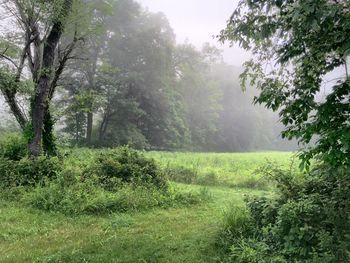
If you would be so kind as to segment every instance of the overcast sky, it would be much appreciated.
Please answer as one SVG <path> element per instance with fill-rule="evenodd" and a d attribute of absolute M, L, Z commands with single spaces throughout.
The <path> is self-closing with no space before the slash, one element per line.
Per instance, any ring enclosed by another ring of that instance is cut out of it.
<path fill-rule="evenodd" d="M 203 43 L 208 42 L 224 50 L 224 58 L 226 62 L 237 66 L 241 66 L 243 62 L 249 58 L 248 54 L 237 46 L 230 48 L 228 44 L 224 46 L 218 43 L 217 39 L 213 39 L 213 35 L 218 35 L 220 31 L 225 28 L 226 22 L 237 5 L 238 0 L 137 0 L 142 6 L 152 12 L 161 12 L 166 15 L 177 37 L 178 43 L 183 43 L 186 39 L 200 49 Z"/>

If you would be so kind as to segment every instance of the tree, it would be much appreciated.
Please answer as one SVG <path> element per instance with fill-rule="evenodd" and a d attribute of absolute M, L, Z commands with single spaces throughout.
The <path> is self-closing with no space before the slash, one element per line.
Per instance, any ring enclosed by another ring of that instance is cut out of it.
<path fill-rule="evenodd" d="M 350 83 L 347 65 L 347 59 L 350 53 L 350 6 L 349 1 L 338 0 L 297 0 L 293 1 L 279 0 L 264 0 L 260 1 L 242 0 L 228 22 L 227 28 L 221 32 L 220 36 L 221 41 L 236 41 L 245 49 L 253 52 L 254 58 L 245 64 L 245 70 L 242 76 L 242 83 L 244 87 L 248 79 L 262 91 L 255 99 L 255 103 L 262 103 L 275 111 L 280 110 L 280 119 L 286 128 L 281 135 L 289 139 L 297 138 L 301 144 L 305 145 L 305 151 L 301 154 L 302 164 L 310 165 L 310 159 L 316 157 L 332 166 L 350 166 L 350 106 L 349 101 Z M 326 97 L 319 98 L 325 75 L 335 70 L 343 69 L 344 75 L 340 77 L 328 88 Z M 317 143 L 313 146 L 307 145 L 314 137 Z"/>
<path fill-rule="evenodd" d="M 1 82 L 1 90 L 13 114 L 16 118 L 22 129 L 30 128 L 32 133 L 29 145 L 29 151 L 32 156 L 37 156 L 41 153 L 42 141 L 47 150 L 55 150 L 49 145 L 52 141 L 52 120 L 49 111 L 49 104 L 53 96 L 57 83 L 57 81 L 78 39 L 74 38 L 72 42 L 67 46 L 62 54 L 58 55 L 57 48 L 64 30 L 67 19 L 72 9 L 73 4 L 73 0 L 47 1 L 28 1 L 15 0 L 11 1 L 5 1 L 3 5 L 8 14 L 11 14 L 16 22 L 18 32 L 12 40 L 9 36 L 1 41 L 4 48 L 0 54 L 1 58 L 10 63 L 5 63 L 1 69 L 2 75 L 6 75 L 5 82 Z M 25 63 L 27 62 L 34 88 L 33 92 L 30 99 L 30 119 L 28 119 L 16 101 L 16 96 L 22 83 L 21 82 L 25 74 Z M 15 52 L 9 52 L 9 50 L 15 50 Z M 17 37 L 21 40 L 16 42 Z M 45 136 L 43 140 L 43 132 Z"/>
<path fill-rule="evenodd" d="M 132 134 L 141 139 L 143 135 L 147 142 L 156 148 L 171 148 L 180 136 L 177 132 L 181 128 L 177 121 L 174 104 L 174 92 L 175 78 L 172 61 L 173 51 L 175 44 L 175 36 L 166 18 L 162 13 L 154 14 L 141 10 L 139 5 L 133 1 L 119 1 L 116 7 L 116 15 L 110 20 L 111 29 L 114 33 L 110 39 L 108 45 L 106 60 L 111 67 L 118 70 L 118 79 L 119 89 L 124 89 L 125 101 L 133 101 L 138 110 L 131 106 L 132 112 L 118 111 L 118 107 L 109 107 L 114 113 L 114 121 L 108 122 L 111 128 L 118 126 L 116 114 L 125 114 L 129 119 L 130 126 L 124 126 L 128 131 L 124 130 L 123 134 Z M 110 102 L 116 102 L 121 100 L 110 100 Z"/>
<path fill-rule="evenodd" d="M 189 131 L 189 140 L 193 149 L 200 150 L 211 148 L 213 147 L 213 139 L 217 131 L 219 114 L 222 109 L 220 102 L 222 95 L 217 79 L 214 79 L 211 69 L 212 63 L 220 59 L 220 51 L 207 45 L 204 45 L 203 51 L 199 51 L 189 44 L 185 44 L 177 47 L 176 52 L 175 59 L 177 79 L 177 87 L 179 91 L 181 100 L 184 110 L 184 119 Z"/>
<path fill-rule="evenodd" d="M 55 147 L 53 133 L 54 122 L 50 112 L 50 105 L 63 72 L 69 60 L 75 58 L 74 49 L 95 29 L 89 18 L 96 8 L 94 1 L 82 0 L 56 0 L 52 1 L 40 0 L 11 0 L 2 2 L 1 13 L 8 15 L 2 21 L 3 26 L 8 25 L 6 34 L 1 36 L 0 43 L 1 72 L 2 79 L 0 86 L 2 92 L 13 114 L 21 127 L 25 132 L 29 141 L 29 152 L 31 156 L 39 156 L 43 151 L 48 154 L 55 154 Z M 29 114 L 25 114 L 25 110 L 19 105 L 18 100 L 21 95 L 29 96 Z M 107 4 L 107 0 L 102 3 Z"/>

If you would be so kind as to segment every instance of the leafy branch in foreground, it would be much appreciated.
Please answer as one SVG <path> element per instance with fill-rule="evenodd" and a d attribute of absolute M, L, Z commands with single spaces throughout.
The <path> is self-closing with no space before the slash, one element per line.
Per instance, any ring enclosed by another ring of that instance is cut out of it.
<path fill-rule="evenodd" d="M 241 0 L 228 22 L 226 29 L 222 31 L 219 37 L 221 41 L 238 42 L 243 48 L 252 52 L 254 58 L 245 64 L 245 70 L 241 76 L 243 88 L 248 81 L 262 91 L 259 96 L 255 97 L 255 103 L 264 104 L 269 108 L 275 111 L 280 111 L 281 122 L 286 126 L 281 136 L 289 139 L 296 138 L 303 145 L 305 150 L 301 153 L 302 165 L 309 166 L 312 158 L 316 157 L 333 166 L 350 166 L 350 106 L 349 102 L 350 90 L 350 83 L 347 62 L 350 51 L 350 5 L 348 1 L 308 0 L 287 1 L 279 0 L 265 0 L 261 1 Z M 324 81 L 326 74 L 335 70 L 342 71 L 342 76 L 326 86 Z M 315 146 L 308 146 L 312 139 L 316 141 Z M 323 88 L 326 95 L 322 97 Z"/>

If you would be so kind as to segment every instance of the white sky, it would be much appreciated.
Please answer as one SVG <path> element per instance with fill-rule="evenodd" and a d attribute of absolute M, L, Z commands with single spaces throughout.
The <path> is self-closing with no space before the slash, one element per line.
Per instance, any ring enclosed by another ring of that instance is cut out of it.
<path fill-rule="evenodd" d="M 224 60 L 228 63 L 237 66 L 241 66 L 243 62 L 249 58 L 248 54 L 237 46 L 230 48 L 228 44 L 222 45 L 215 39 L 213 39 L 213 35 L 218 35 L 221 30 L 225 28 L 226 22 L 234 10 L 238 3 L 238 0 L 137 0 L 142 6 L 152 12 L 161 12 L 165 14 L 169 21 L 177 37 L 177 43 L 183 43 L 186 39 L 192 44 L 201 49 L 203 43 L 208 42 L 224 50 Z"/>

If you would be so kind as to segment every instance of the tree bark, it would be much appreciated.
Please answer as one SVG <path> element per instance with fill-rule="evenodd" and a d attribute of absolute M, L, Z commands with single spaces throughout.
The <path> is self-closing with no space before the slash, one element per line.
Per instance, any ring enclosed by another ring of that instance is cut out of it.
<path fill-rule="evenodd" d="M 27 124 L 27 120 L 23 112 L 19 106 L 15 98 L 15 94 L 12 92 L 6 89 L 7 90 L 3 90 L 2 92 L 8 105 L 9 105 L 11 111 L 15 117 L 21 128 L 23 130 L 26 128 Z"/>
<path fill-rule="evenodd" d="M 86 141 L 87 145 L 91 145 L 92 137 L 93 120 L 93 114 L 92 112 L 88 112 L 87 115 L 87 128 Z"/>
<path fill-rule="evenodd" d="M 62 34 L 64 29 L 64 25 L 61 19 L 65 19 L 70 11 L 72 6 L 72 0 L 66 0 L 60 17 L 54 24 L 44 44 L 42 66 L 39 74 L 34 97 L 32 101 L 32 121 L 33 137 L 29 145 L 29 151 L 30 155 L 35 157 L 40 155 L 42 151 L 42 140 L 44 121 L 45 116 L 47 110 L 49 106 L 49 96 L 51 85 L 53 69 L 54 69 L 55 53 L 57 46 Z"/>
<path fill-rule="evenodd" d="M 104 137 L 109 123 L 110 113 L 109 106 L 107 106 L 107 109 L 104 115 L 103 116 L 102 122 L 101 122 L 99 130 L 99 141 L 101 144 L 103 140 L 103 136 Z"/>
<path fill-rule="evenodd" d="M 95 43 L 93 39 L 92 44 L 93 45 L 92 52 L 90 58 L 90 62 L 89 69 L 86 73 L 87 80 L 89 84 L 89 91 L 91 92 L 95 89 L 96 85 L 96 75 L 97 69 L 98 57 L 101 47 L 96 43 Z M 88 146 L 91 145 L 92 138 L 93 120 L 94 100 L 95 99 L 91 98 L 91 103 L 89 106 L 89 110 L 87 113 L 87 122 L 86 139 L 86 143 Z"/>
<path fill-rule="evenodd" d="M 48 106 L 45 110 L 44 121 L 43 126 L 44 124 L 42 143 L 43 141 L 43 149 L 45 154 L 49 156 L 56 156 L 57 154 L 57 148 L 54 136 L 54 125 L 55 123 L 50 112 L 49 108 Z"/>
<path fill-rule="evenodd" d="M 78 113 L 76 113 L 75 116 L 76 126 L 75 137 L 76 145 L 80 144 L 79 143 L 79 124 Z"/>

